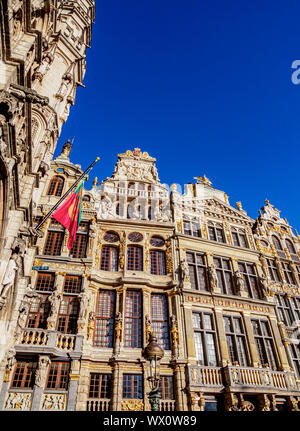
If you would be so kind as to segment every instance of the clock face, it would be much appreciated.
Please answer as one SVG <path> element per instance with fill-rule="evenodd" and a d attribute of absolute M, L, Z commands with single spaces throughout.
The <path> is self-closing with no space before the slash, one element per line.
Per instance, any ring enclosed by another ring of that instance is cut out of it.
<path fill-rule="evenodd" d="M 150 244 L 155 247 L 161 247 L 165 245 L 165 240 L 162 238 L 157 236 L 153 236 L 150 240 Z"/>
<path fill-rule="evenodd" d="M 113 232 L 108 232 L 106 233 L 105 233 L 104 237 L 103 237 L 105 241 L 109 242 L 110 243 L 114 243 L 119 241 L 119 235 Z"/>
<path fill-rule="evenodd" d="M 135 232 L 133 232 L 128 235 L 128 239 L 132 242 L 141 242 L 143 239 L 143 235 L 141 233 Z"/>

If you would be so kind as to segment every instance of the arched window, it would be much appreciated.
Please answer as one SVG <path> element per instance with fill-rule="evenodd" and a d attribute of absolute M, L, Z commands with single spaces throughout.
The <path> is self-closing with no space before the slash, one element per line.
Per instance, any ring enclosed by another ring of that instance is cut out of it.
<path fill-rule="evenodd" d="M 118 261 L 119 251 L 118 247 L 106 245 L 105 244 L 102 248 L 100 264 L 100 270 L 108 271 L 112 271 L 114 272 L 118 271 Z"/>
<path fill-rule="evenodd" d="M 286 239 L 286 241 L 285 239 L 286 245 L 291 255 L 292 254 L 296 254 L 296 252 L 295 248 L 293 244 L 290 240 Z"/>
<path fill-rule="evenodd" d="M 49 186 L 47 195 L 61 196 L 63 189 L 64 184 L 64 180 L 62 177 L 58 176 L 54 176 L 51 180 Z"/>
<path fill-rule="evenodd" d="M 86 202 L 90 202 L 90 196 L 88 195 L 84 195 L 82 200 Z"/>
<path fill-rule="evenodd" d="M 151 271 L 150 269 L 151 274 L 156 275 L 166 275 L 166 256 L 164 251 L 158 250 L 151 250 L 150 253 Z"/>
<path fill-rule="evenodd" d="M 143 271 L 143 251 L 142 247 L 133 245 L 129 245 L 127 248 L 127 270 L 138 271 Z"/>
<path fill-rule="evenodd" d="M 279 240 L 276 236 L 275 237 L 273 234 L 272 239 L 273 244 L 277 250 L 282 250 L 282 248 L 281 244 Z"/>

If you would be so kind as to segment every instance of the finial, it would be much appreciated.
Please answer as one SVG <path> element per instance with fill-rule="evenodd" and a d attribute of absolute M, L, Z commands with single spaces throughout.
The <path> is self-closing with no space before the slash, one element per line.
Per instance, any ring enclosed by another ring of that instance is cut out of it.
<path fill-rule="evenodd" d="M 201 183 L 206 185 L 211 186 L 212 182 L 207 178 L 205 174 L 204 173 L 203 177 L 199 176 L 200 177 L 195 177 L 193 178 L 197 180 L 197 183 Z"/>
<path fill-rule="evenodd" d="M 242 205 L 241 201 L 237 201 L 239 202 L 236 202 L 237 209 L 241 211 L 243 208 L 242 209 Z"/>
<path fill-rule="evenodd" d="M 229 197 L 224 191 L 224 197 L 226 205 L 227 204 L 229 204 Z"/>
<path fill-rule="evenodd" d="M 270 204 L 270 201 L 267 199 L 265 199 L 265 203 L 266 205 Z"/>
<path fill-rule="evenodd" d="M 98 179 L 99 178 L 95 177 L 93 183 L 94 186 L 97 186 L 98 184 Z"/>

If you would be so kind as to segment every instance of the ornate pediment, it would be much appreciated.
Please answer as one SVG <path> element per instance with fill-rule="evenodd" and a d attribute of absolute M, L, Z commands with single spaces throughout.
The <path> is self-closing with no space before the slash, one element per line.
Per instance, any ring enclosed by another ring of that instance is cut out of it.
<path fill-rule="evenodd" d="M 125 153 L 119 154 L 117 163 L 113 174 L 111 178 L 114 180 L 135 181 L 139 181 L 151 183 L 155 183 L 160 182 L 158 175 L 157 169 L 154 163 L 156 159 L 149 156 L 149 154 L 145 152 L 141 152 L 137 147 L 133 152 L 129 150 Z"/>
<path fill-rule="evenodd" d="M 290 226 L 289 225 L 286 219 L 281 218 L 280 215 L 281 211 L 275 208 L 274 205 L 270 204 L 270 201 L 266 199 L 265 204 L 262 208 L 261 207 L 259 220 L 262 222 L 263 221 L 270 221 L 288 226 Z"/>
<path fill-rule="evenodd" d="M 203 202 L 203 207 L 205 215 L 217 218 L 224 219 L 224 218 L 230 221 L 237 223 L 239 222 L 243 224 L 253 225 L 254 221 L 253 219 L 246 215 L 244 211 L 236 209 L 228 205 L 216 198 L 206 199 Z"/>

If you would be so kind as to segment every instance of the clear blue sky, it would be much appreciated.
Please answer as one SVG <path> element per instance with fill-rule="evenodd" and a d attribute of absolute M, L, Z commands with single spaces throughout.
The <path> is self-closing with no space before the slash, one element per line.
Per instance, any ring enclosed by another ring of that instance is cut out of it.
<path fill-rule="evenodd" d="M 101 180 L 112 174 L 118 153 L 138 147 L 157 158 L 157 166 L 161 181 L 170 184 L 174 182 L 184 184 L 193 181 L 193 177 L 206 174 L 216 188 L 223 190 L 229 195 L 231 205 L 240 200 L 250 216 L 255 218 L 266 197 L 279 209 L 292 225 L 300 230 L 299 170 L 300 114 L 300 86 L 291 83 L 292 62 L 300 58 L 300 0 L 221 1 L 207 0 L 96 0 L 96 16 L 91 47 L 87 52 L 87 71 L 84 81 L 86 88 L 78 88 L 75 106 L 71 108 L 69 119 L 63 128 L 56 153 L 60 150 L 64 141 L 76 135 L 71 160 L 85 168 L 99 155 L 101 159 L 90 177 L 90 183 L 95 175 Z"/>

